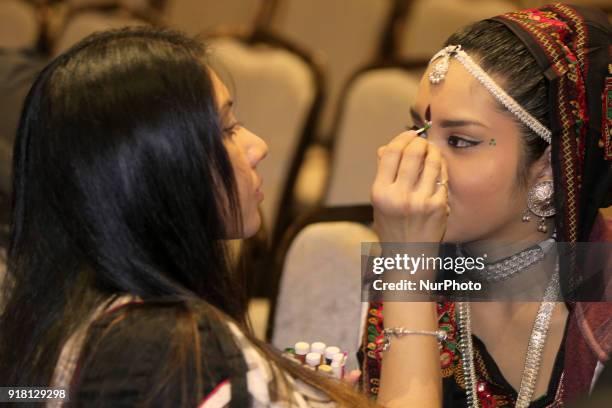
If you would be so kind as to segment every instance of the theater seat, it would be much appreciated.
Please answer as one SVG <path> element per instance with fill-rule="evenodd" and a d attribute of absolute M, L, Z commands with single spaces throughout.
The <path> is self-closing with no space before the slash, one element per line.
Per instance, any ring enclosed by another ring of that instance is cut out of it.
<path fill-rule="evenodd" d="M 4 248 L 0 247 L 0 284 L 1 284 L 5 276 L 6 272 L 6 252 Z"/>
<path fill-rule="evenodd" d="M 0 3 L 0 48 L 9 49 L 32 49 L 36 46 L 40 33 L 40 29 L 37 16 L 34 7 L 25 1 L 11 0 L 2 0 Z"/>
<path fill-rule="evenodd" d="M 348 368 L 357 368 L 355 354 L 359 344 L 361 311 L 361 243 L 377 241 L 376 236 L 371 229 L 361 223 L 351 222 L 321 222 L 306 226 L 293 240 L 285 258 L 278 298 L 275 308 L 274 327 L 272 342 L 279 349 L 292 346 L 299 341 L 321 341 L 329 345 L 335 345 L 348 352 Z"/>
<path fill-rule="evenodd" d="M 10 190 L 10 181 L 12 157 L 12 144 L 6 139 L 0 138 L 0 194 L 8 194 Z"/>
<path fill-rule="evenodd" d="M 167 25 L 185 32 L 190 35 L 206 33 L 214 30 L 219 27 L 253 27 L 259 11 L 262 6 L 263 0 L 226 0 L 222 1 L 214 0 L 166 0 L 166 5 L 164 8 L 164 13 Z"/>
<path fill-rule="evenodd" d="M 63 52 L 82 39 L 95 32 L 121 28 L 123 27 L 145 25 L 146 22 L 120 14 L 98 12 L 96 11 L 85 11 L 72 16 L 68 22 L 64 30 L 59 37 L 53 47 L 53 54 L 58 55 Z"/>
<path fill-rule="evenodd" d="M 8 50 L 0 50 L 0 194 L 10 195 L 10 181 L 9 177 L 11 169 L 13 145 L 24 100 L 31 86 L 39 72 L 47 63 L 46 58 L 25 51 Z"/>
<path fill-rule="evenodd" d="M 270 29 L 317 54 L 327 68 L 328 85 L 326 89 L 327 95 L 320 128 L 324 134 L 328 132 L 336 110 L 336 106 L 341 90 L 351 75 L 359 68 L 372 62 L 377 56 L 393 10 L 394 0 L 280 0 L 271 20 Z"/>
<path fill-rule="evenodd" d="M 335 143 L 331 173 L 331 178 L 324 205 L 333 206 L 370 203 L 370 189 L 375 177 L 377 165 L 376 154 L 378 147 L 387 143 L 395 136 L 411 125 L 410 108 L 414 103 L 421 75 L 422 69 L 409 69 L 399 66 L 367 70 L 353 78 L 345 91 L 342 106 L 335 129 Z"/>
<path fill-rule="evenodd" d="M 91 8 L 120 7 L 127 11 L 136 12 L 142 12 L 148 10 L 151 6 L 152 0 L 67 0 L 66 2 L 72 10 Z"/>
<path fill-rule="evenodd" d="M 415 0 L 410 9 L 407 19 L 398 33 L 398 49 L 399 57 L 414 60 L 428 60 L 440 49 L 447 38 L 458 29 L 477 21 L 517 9 L 517 4 L 507 0 Z"/>
<path fill-rule="evenodd" d="M 313 67 L 305 60 L 291 50 L 269 43 L 250 43 L 237 38 L 221 37 L 208 40 L 211 51 L 211 65 L 228 87 L 235 100 L 237 118 L 250 130 L 265 140 L 269 147 L 269 158 L 258 165 L 258 170 L 263 179 L 265 198 L 261 206 L 266 227 L 269 231 L 273 230 L 281 210 L 280 204 L 288 182 L 292 167 L 299 158 L 300 145 L 311 137 L 306 128 L 315 108 L 315 103 L 320 97 L 320 85 Z"/>

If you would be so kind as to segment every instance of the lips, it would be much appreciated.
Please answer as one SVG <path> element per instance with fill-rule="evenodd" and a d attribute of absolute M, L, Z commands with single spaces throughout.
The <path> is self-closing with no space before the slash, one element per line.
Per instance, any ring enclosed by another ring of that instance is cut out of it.
<path fill-rule="evenodd" d="M 259 201 L 263 200 L 264 196 L 263 189 L 262 191 L 263 181 L 261 177 L 258 177 L 258 181 L 256 191 L 255 189 L 255 194 L 257 198 Z"/>
<path fill-rule="evenodd" d="M 264 193 L 259 189 L 257 191 L 256 189 L 255 195 L 258 202 L 259 202 L 263 201 L 264 197 Z"/>

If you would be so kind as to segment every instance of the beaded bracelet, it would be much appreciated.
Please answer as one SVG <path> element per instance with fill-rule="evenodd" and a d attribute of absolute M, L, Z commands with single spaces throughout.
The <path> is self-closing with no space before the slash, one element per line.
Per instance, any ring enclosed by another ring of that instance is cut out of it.
<path fill-rule="evenodd" d="M 391 342 L 391 337 L 394 336 L 400 338 L 406 335 L 425 335 L 434 336 L 439 343 L 445 341 L 447 337 L 447 332 L 443 330 L 432 331 L 416 330 L 411 330 L 401 327 L 396 327 L 392 328 L 385 328 L 382 332 L 384 339 L 380 345 L 379 343 L 379 347 L 384 351 L 389 350 Z"/>

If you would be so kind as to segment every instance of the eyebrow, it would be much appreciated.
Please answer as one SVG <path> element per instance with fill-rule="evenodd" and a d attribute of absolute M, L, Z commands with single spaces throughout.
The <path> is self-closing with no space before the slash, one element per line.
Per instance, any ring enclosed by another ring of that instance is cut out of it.
<path fill-rule="evenodd" d="M 454 127 L 477 126 L 487 128 L 489 127 L 480 122 L 474 120 L 460 119 L 444 119 L 439 122 L 440 127 L 445 128 Z M 415 123 L 423 123 L 423 120 L 421 116 L 416 110 L 415 108 L 411 107 L 410 110 L 410 114 L 412 118 Z"/>
<path fill-rule="evenodd" d="M 489 127 L 477 121 L 469 120 L 455 120 L 445 119 L 447 120 L 442 120 L 440 121 L 440 125 L 442 128 L 457 127 L 474 126 L 478 126 L 487 128 Z"/>

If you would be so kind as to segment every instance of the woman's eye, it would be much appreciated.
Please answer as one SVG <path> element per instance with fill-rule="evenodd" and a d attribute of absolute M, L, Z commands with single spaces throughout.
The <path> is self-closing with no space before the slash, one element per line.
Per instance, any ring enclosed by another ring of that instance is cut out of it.
<path fill-rule="evenodd" d="M 453 147 L 456 148 L 466 148 L 470 147 L 475 146 L 481 143 L 480 141 L 475 141 L 466 139 L 455 135 L 452 135 L 448 137 L 448 144 Z"/>
<path fill-rule="evenodd" d="M 236 134 L 237 130 L 239 130 L 240 127 L 242 127 L 242 123 L 238 122 L 236 122 L 231 125 L 223 129 L 223 133 L 228 136 L 232 136 Z"/>

